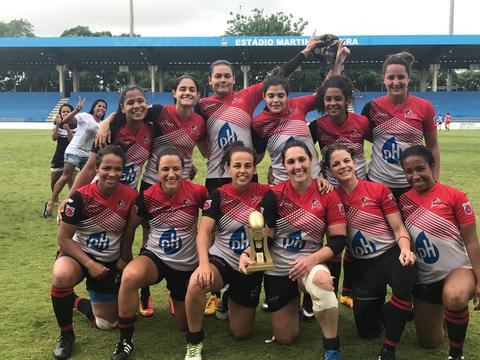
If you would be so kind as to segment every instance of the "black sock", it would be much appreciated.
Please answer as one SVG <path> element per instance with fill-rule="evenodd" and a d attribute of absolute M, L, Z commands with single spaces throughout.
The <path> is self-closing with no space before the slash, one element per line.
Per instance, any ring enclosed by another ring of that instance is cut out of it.
<path fill-rule="evenodd" d="M 84 315 L 91 321 L 93 321 L 95 317 L 94 316 L 92 308 L 90 299 L 86 299 L 82 297 L 77 295 L 74 292 L 74 305 L 73 305 L 75 309 Z"/>
<path fill-rule="evenodd" d="M 150 287 L 143 287 L 145 288 L 141 288 L 140 295 L 140 300 L 142 303 L 142 305 L 145 309 L 148 305 L 148 299 L 151 294 L 150 291 Z"/>
<path fill-rule="evenodd" d="M 337 337 L 328 339 L 324 337 L 323 340 L 323 346 L 325 350 L 339 350 L 340 346 L 340 341 L 338 335 Z"/>
<path fill-rule="evenodd" d="M 186 340 L 187 342 L 192 344 L 195 345 L 203 341 L 204 337 L 204 333 L 202 328 L 200 331 L 196 332 L 192 332 L 188 331 L 186 335 Z"/>
<path fill-rule="evenodd" d="M 353 268 L 352 264 L 351 255 L 348 255 L 348 252 L 346 251 L 343 258 L 343 272 L 344 274 L 342 290 L 342 296 L 345 296 L 352 297 L 352 286 Z"/>
<path fill-rule="evenodd" d="M 132 339 L 134 330 L 134 325 L 136 320 L 136 316 L 132 316 L 134 317 L 119 317 L 120 341 L 121 340 L 127 340 L 132 343 Z"/>
<path fill-rule="evenodd" d="M 468 307 L 464 307 L 466 308 L 456 311 L 445 308 L 444 312 L 445 316 L 445 321 L 447 329 L 449 341 L 450 348 L 450 352 L 449 352 L 451 356 L 457 356 L 463 354 L 463 347 L 466 335 L 469 319 L 469 311 Z"/>
<path fill-rule="evenodd" d="M 313 312 L 313 306 L 311 297 L 308 293 L 304 293 L 303 295 L 302 308 L 310 312 Z"/>
<path fill-rule="evenodd" d="M 332 259 L 328 262 L 328 266 L 330 270 L 331 275 L 333 278 L 333 283 L 335 295 L 337 296 L 339 287 L 339 281 L 341 273 L 341 255 L 338 255 Z"/>
<path fill-rule="evenodd" d="M 74 336 L 73 329 L 73 305 L 74 299 L 73 288 L 58 288 L 52 285 L 51 290 L 51 296 L 53 308 L 60 329 L 63 336 Z"/>
<path fill-rule="evenodd" d="M 393 295 L 392 296 L 387 321 L 386 331 L 385 335 L 384 344 L 389 346 L 395 348 L 396 344 L 400 339 L 404 329 L 405 323 L 410 315 L 412 307 L 412 303 L 411 299 L 400 299 Z"/>

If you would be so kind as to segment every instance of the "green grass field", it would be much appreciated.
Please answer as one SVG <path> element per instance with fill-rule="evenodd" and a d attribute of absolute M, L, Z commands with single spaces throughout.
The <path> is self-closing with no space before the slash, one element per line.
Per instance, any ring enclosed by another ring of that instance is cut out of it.
<path fill-rule="evenodd" d="M 3 295 L 0 299 L 0 359 L 49 359 L 58 334 L 58 330 L 51 306 L 50 298 L 51 270 L 57 246 L 55 221 L 41 218 L 43 204 L 49 196 L 49 167 L 55 144 L 50 139 L 50 132 L 45 130 L 0 130 L 0 290 Z M 247 341 L 235 341 L 229 333 L 227 323 L 211 318 L 206 319 L 204 328 L 206 333 L 204 358 L 213 360 L 286 359 L 320 359 L 323 355 L 320 328 L 316 322 L 302 322 L 300 335 L 293 345 L 285 346 L 263 343 L 271 335 L 268 316 L 259 309 L 253 334 Z M 476 208 L 480 209 L 480 185 L 475 182 L 480 176 L 477 147 L 480 142 L 480 131 L 444 131 L 439 134 L 442 154 L 441 167 L 441 181 L 464 190 Z M 132 359 L 183 359 L 185 346 L 184 334 L 178 332 L 167 310 L 167 294 L 163 285 L 153 286 L 155 317 L 148 319 L 138 318 L 134 340 L 135 348 Z M 82 316 L 74 313 L 74 324 L 77 337 L 73 359 L 109 359 L 118 338 L 118 331 L 106 332 L 94 329 Z M 355 332 L 352 312 L 341 307 L 340 334 L 344 359 L 376 359 L 383 339 L 368 341 L 360 340 Z M 409 322 L 398 348 L 397 359 L 447 359 L 447 348 L 446 344 L 435 350 L 425 350 L 417 347 L 414 325 Z M 466 359 L 480 359 L 480 312 L 472 313 L 465 348 Z M 195 163 L 199 170 L 197 181 L 203 182 L 205 171 L 205 163 L 197 154 Z M 266 166 L 265 160 L 259 167 L 260 180 L 265 182 Z M 79 293 L 85 294 L 83 284 L 77 287 Z"/>

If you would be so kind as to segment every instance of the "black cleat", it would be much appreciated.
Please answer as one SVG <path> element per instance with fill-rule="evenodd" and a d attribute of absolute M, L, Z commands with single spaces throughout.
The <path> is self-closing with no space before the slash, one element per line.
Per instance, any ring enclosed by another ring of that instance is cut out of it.
<path fill-rule="evenodd" d="M 73 350 L 73 345 L 75 340 L 74 337 L 67 336 L 61 335 L 58 339 L 54 350 L 53 353 L 55 359 L 63 360 L 68 359 L 70 358 Z"/>
<path fill-rule="evenodd" d="M 396 350 L 384 347 L 383 347 L 379 354 L 378 360 L 394 360 L 395 358 L 395 351 Z"/>
<path fill-rule="evenodd" d="M 116 344 L 114 352 L 111 357 L 111 360 L 127 360 L 130 354 L 133 350 L 133 344 L 132 342 L 127 340 L 128 339 L 122 339 Z"/>

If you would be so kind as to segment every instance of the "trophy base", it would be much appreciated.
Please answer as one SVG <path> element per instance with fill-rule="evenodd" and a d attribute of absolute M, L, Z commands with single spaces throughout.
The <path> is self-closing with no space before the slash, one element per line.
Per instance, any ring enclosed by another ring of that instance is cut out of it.
<path fill-rule="evenodd" d="M 258 264 L 258 263 L 251 265 L 250 264 L 247 268 L 246 267 L 247 273 L 252 273 L 260 271 L 264 271 L 267 270 L 272 269 L 276 266 L 271 262 L 267 262 L 267 263 Z"/>

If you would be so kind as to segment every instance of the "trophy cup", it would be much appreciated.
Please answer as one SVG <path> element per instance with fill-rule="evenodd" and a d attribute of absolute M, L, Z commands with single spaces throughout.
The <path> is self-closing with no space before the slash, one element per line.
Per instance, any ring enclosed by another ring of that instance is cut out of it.
<path fill-rule="evenodd" d="M 247 273 L 250 273 L 267 270 L 275 267 L 268 248 L 267 237 L 264 223 L 264 219 L 261 213 L 257 211 L 253 211 L 249 217 L 249 225 L 247 231 L 247 235 L 250 246 L 249 257 L 257 263 L 247 266 Z"/>
<path fill-rule="evenodd" d="M 318 46 L 313 49 L 313 55 L 319 59 L 324 63 L 325 63 L 328 69 L 332 66 L 335 60 L 338 47 L 341 41 L 338 37 L 332 34 L 324 34 L 318 39 L 322 42 Z"/>

